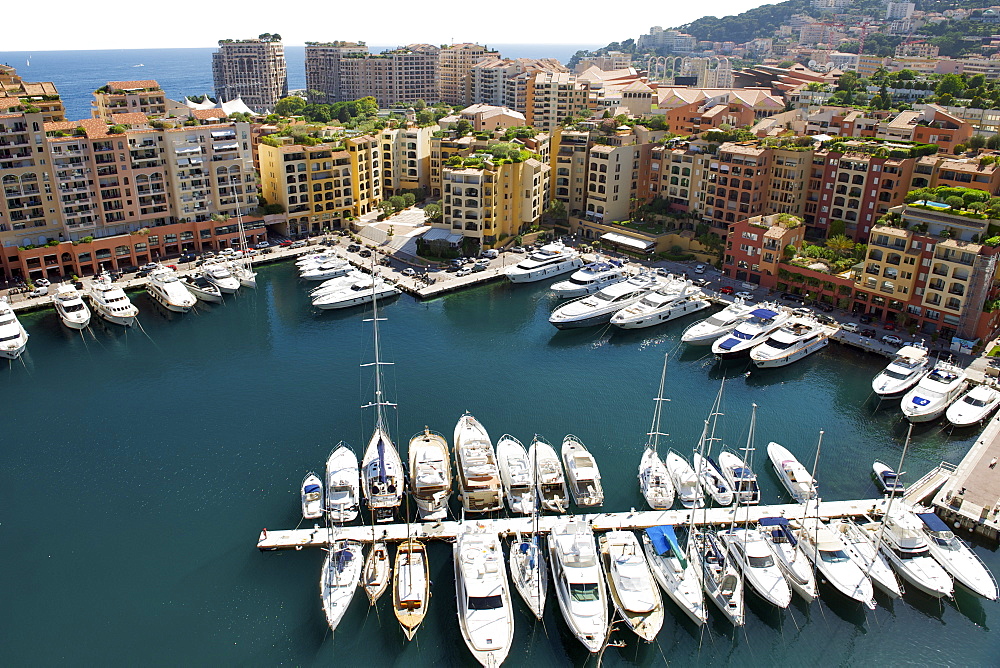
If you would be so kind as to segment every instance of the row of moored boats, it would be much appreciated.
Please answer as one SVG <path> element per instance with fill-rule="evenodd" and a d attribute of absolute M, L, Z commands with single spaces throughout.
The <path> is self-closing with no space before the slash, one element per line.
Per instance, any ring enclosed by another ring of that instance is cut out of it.
<path fill-rule="evenodd" d="M 346 308 L 370 303 L 376 299 L 386 299 L 399 295 L 401 291 L 377 273 L 368 274 L 353 268 L 349 262 L 331 251 L 327 251 L 304 256 L 298 259 L 296 264 L 301 280 L 320 283 L 317 287 L 310 289 L 309 295 L 313 306 L 319 309 L 326 310 Z"/>

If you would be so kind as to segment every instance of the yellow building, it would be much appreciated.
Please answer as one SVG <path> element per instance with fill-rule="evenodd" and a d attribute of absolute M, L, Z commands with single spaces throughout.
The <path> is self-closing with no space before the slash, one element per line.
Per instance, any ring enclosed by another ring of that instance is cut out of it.
<path fill-rule="evenodd" d="M 528 81 L 525 115 L 529 126 L 545 130 L 553 130 L 567 117 L 590 116 L 596 105 L 590 102 L 590 85 L 584 81 L 578 81 L 575 75 L 563 72 L 538 71 Z"/>
<path fill-rule="evenodd" d="M 366 135 L 358 137 L 350 138 L 344 141 L 351 160 L 352 173 L 354 177 L 352 181 L 352 189 L 354 204 L 354 216 L 360 216 L 376 209 L 383 200 L 381 168 L 379 141 L 376 137 Z"/>
<path fill-rule="evenodd" d="M 404 128 L 391 128 L 383 130 L 380 135 L 382 166 L 382 190 L 385 197 L 405 191 L 430 188 L 431 135 L 435 132 L 433 127 L 420 128 L 412 126 Z"/>
<path fill-rule="evenodd" d="M 58 90 L 53 82 L 39 82 L 35 83 L 25 82 L 17 75 L 15 68 L 7 65 L 0 64 L 0 114 L 9 113 L 8 110 L 19 110 L 29 106 L 39 109 L 45 122 L 56 121 L 61 121 L 65 119 L 65 111 Z"/>

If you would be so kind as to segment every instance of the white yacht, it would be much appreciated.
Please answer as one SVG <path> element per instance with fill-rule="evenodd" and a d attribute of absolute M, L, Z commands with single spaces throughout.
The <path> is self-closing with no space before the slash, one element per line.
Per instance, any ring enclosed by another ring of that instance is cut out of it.
<path fill-rule="evenodd" d="M 167 267 L 161 267 L 151 272 L 147 286 L 147 292 L 153 299 L 167 309 L 174 312 L 185 313 L 191 310 L 197 302 L 196 298 L 185 286 L 174 271 Z"/>
<path fill-rule="evenodd" d="M 409 440 L 408 453 L 410 484 L 410 491 L 417 507 L 420 520 L 441 520 L 447 516 L 449 498 L 451 491 L 452 476 L 447 442 L 443 436 L 425 427 L 423 431 L 416 434 Z"/>
<path fill-rule="evenodd" d="M 903 590 L 887 558 L 876 548 L 876 543 L 879 539 L 877 525 L 858 524 L 845 517 L 839 523 L 831 524 L 830 528 L 839 534 L 845 550 L 855 563 L 859 565 L 864 573 L 868 575 L 874 585 L 892 598 L 902 597 Z"/>
<path fill-rule="evenodd" d="M 735 327 L 749 318 L 752 311 L 766 304 L 749 305 L 741 298 L 737 298 L 732 304 L 705 319 L 689 325 L 682 333 L 681 338 L 682 342 L 692 345 L 709 345 L 719 338 L 731 332 Z"/>
<path fill-rule="evenodd" d="M 611 324 L 626 329 L 644 328 L 660 324 L 709 308 L 711 303 L 700 290 L 691 288 L 691 281 L 685 281 L 678 290 L 676 284 L 666 286 L 645 295 L 637 302 L 615 313 L 611 320 Z"/>
<path fill-rule="evenodd" d="M 792 590 L 808 602 L 818 597 L 818 589 L 812 565 L 802 549 L 802 545 L 791 531 L 789 519 L 783 517 L 762 517 L 758 522 L 757 531 L 770 548 L 778 566 Z"/>
<path fill-rule="evenodd" d="M 800 503 L 817 498 L 816 484 L 808 471 L 786 448 L 775 442 L 769 442 L 767 449 L 769 458 L 783 484 L 795 501 Z"/>
<path fill-rule="evenodd" d="M 878 374 L 873 378 L 872 389 L 878 396 L 884 398 L 901 394 L 915 385 L 925 374 L 929 365 L 928 349 L 921 344 L 913 343 L 902 347 L 898 350 L 890 363 Z"/>
<path fill-rule="evenodd" d="M 632 531 L 608 531 L 599 538 L 600 551 L 612 601 L 619 615 L 638 637 L 648 642 L 654 641 L 664 622 L 664 610 L 660 592 L 638 539 Z"/>
<path fill-rule="evenodd" d="M 543 246 L 538 250 L 533 252 L 517 264 L 505 269 L 504 273 L 511 282 L 518 283 L 534 282 L 579 268 L 584 264 L 580 255 L 575 249 L 567 247 L 560 242 L 554 242 Z"/>
<path fill-rule="evenodd" d="M 1000 404 L 1000 392 L 987 385 L 976 385 L 959 399 L 950 405 L 946 411 L 946 418 L 952 424 L 959 427 L 971 426 L 985 421 L 989 416 Z"/>
<path fill-rule="evenodd" d="M 401 291 L 380 277 L 365 276 L 338 290 L 320 294 L 312 299 L 312 305 L 323 310 L 346 308 L 369 303 L 376 299 L 385 299 L 399 295 Z"/>
<path fill-rule="evenodd" d="M 750 317 L 739 324 L 728 334 L 714 341 L 712 345 L 712 351 L 718 358 L 729 359 L 747 355 L 751 349 L 762 342 L 773 332 L 778 329 L 790 318 L 790 313 L 779 307 L 758 307 L 750 312 Z"/>
<path fill-rule="evenodd" d="M 897 505 L 882 520 L 883 528 L 880 548 L 902 578 L 924 593 L 939 598 L 953 596 L 953 582 L 948 573 L 931 555 L 925 535 L 923 522 L 910 511 Z"/>
<path fill-rule="evenodd" d="M 726 547 L 731 557 L 742 570 L 745 581 L 766 601 L 780 608 L 785 608 L 791 603 L 791 589 L 775 559 L 769 544 L 759 532 L 748 528 L 738 527 L 717 533 L 719 538 Z"/>
<path fill-rule="evenodd" d="M 323 609 L 330 629 L 335 631 L 347 609 L 359 584 L 363 562 L 362 544 L 355 540 L 338 539 L 330 541 L 330 546 L 327 550 L 322 569 L 320 581 L 320 592 Z"/>
<path fill-rule="evenodd" d="M 814 320 L 805 318 L 796 318 L 787 322 L 777 330 L 771 333 L 764 341 L 753 347 L 750 353 L 751 360 L 759 368 L 769 368 L 786 366 L 826 347 L 829 343 L 829 338 L 835 329 L 821 324 Z"/>
<path fill-rule="evenodd" d="M 122 288 L 112 282 L 110 275 L 106 271 L 92 281 L 88 294 L 91 305 L 98 316 L 111 323 L 129 327 L 134 324 L 138 313 L 138 308 L 133 305 Z"/>
<path fill-rule="evenodd" d="M 745 622 L 744 581 L 741 573 L 732 561 L 726 557 L 725 549 L 720 546 L 712 533 L 698 531 L 692 527 L 690 530 L 689 543 L 697 553 L 702 567 L 701 581 L 706 596 L 717 607 L 734 626 L 743 626 Z"/>
<path fill-rule="evenodd" d="M 701 579 L 701 564 L 698 552 L 692 549 L 689 541 L 687 550 L 681 549 L 672 524 L 647 528 L 643 537 L 643 545 L 652 574 L 660 586 L 667 594 L 695 624 L 700 625 L 708 621 Z"/>
<path fill-rule="evenodd" d="M 303 519 L 316 519 L 321 517 L 323 513 L 323 493 L 322 482 L 314 472 L 309 472 L 302 481 L 300 492 Z"/>
<path fill-rule="evenodd" d="M 223 262 L 210 262 L 202 265 L 202 274 L 207 281 L 216 286 L 223 294 L 232 294 L 237 292 L 241 285 L 239 279 L 232 275 L 231 271 L 227 264 Z"/>
<path fill-rule="evenodd" d="M 504 434 L 497 442 L 496 455 L 502 483 L 507 504 L 512 513 L 525 514 L 532 514 L 536 508 L 536 495 L 535 488 L 534 467 L 529 459 L 527 451 L 518 439 L 508 434 Z"/>
<path fill-rule="evenodd" d="M 323 251 L 304 255 L 298 258 L 295 263 L 297 267 L 301 268 L 306 266 L 319 264 L 326 261 L 340 259 L 339 256 L 332 251 Z"/>
<path fill-rule="evenodd" d="M 233 275 L 239 282 L 242 287 L 252 288 L 256 288 L 256 279 L 257 275 L 252 268 L 252 258 L 246 257 L 243 261 L 230 264 Z"/>
<path fill-rule="evenodd" d="M 357 457 L 351 448 L 344 443 L 340 443 L 331 452 L 326 463 L 325 477 L 326 487 L 325 502 L 328 515 L 331 521 L 341 523 L 353 521 L 358 515 L 360 502 L 360 476 L 359 465 Z"/>
<path fill-rule="evenodd" d="M 739 505 L 757 505 L 760 501 L 760 491 L 755 474 L 742 458 L 730 451 L 724 449 L 718 456 L 719 468 L 737 497 Z"/>
<path fill-rule="evenodd" d="M 568 487 L 574 502 L 579 507 L 590 507 L 603 505 L 604 495 L 600 472 L 595 459 L 583 443 L 576 437 L 572 435 L 567 435 L 562 442 L 561 454 L 566 474 Z"/>
<path fill-rule="evenodd" d="M 607 324 L 615 313 L 638 301 L 646 294 L 663 286 L 665 280 L 653 272 L 644 272 L 628 279 L 605 287 L 593 294 L 575 299 L 556 308 L 549 317 L 549 322 L 559 329 L 586 327 Z"/>
<path fill-rule="evenodd" d="M 965 371 L 956 365 L 940 360 L 930 372 L 921 378 L 915 387 L 905 394 L 901 401 L 901 409 L 909 422 L 924 422 L 933 420 L 944 414 L 948 406 L 964 392 L 968 384 Z"/>
<path fill-rule="evenodd" d="M 300 278 L 307 281 L 323 281 L 340 276 L 350 271 L 351 267 L 350 263 L 345 260 L 339 259 L 331 259 L 311 265 L 306 265 L 300 272 Z"/>
<path fill-rule="evenodd" d="M 689 463 L 674 450 L 670 450 L 665 457 L 665 466 L 681 503 L 686 508 L 701 508 L 706 504 L 696 473 Z"/>
<path fill-rule="evenodd" d="M 511 578 L 520 595 L 538 620 L 543 619 L 548 583 L 548 567 L 544 552 L 540 544 L 540 536 L 537 532 L 528 537 L 523 537 L 519 533 L 511 544 L 509 554 Z"/>
<path fill-rule="evenodd" d="M 733 488 L 718 467 L 715 461 L 710 457 L 704 457 L 696 451 L 693 455 L 694 469 L 704 492 L 709 495 L 718 506 L 728 506 L 732 505 L 734 498 Z"/>
<path fill-rule="evenodd" d="M 536 488 L 542 509 L 564 514 L 568 507 L 568 493 L 561 463 L 552 445 L 537 435 L 528 450 L 528 458 L 534 467 Z"/>
<path fill-rule="evenodd" d="M 502 486 L 493 445 L 485 429 L 470 413 L 466 413 L 459 419 L 454 432 L 454 442 L 456 466 L 463 508 L 468 512 L 487 512 L 499 510 L 503 507 Z"/>
<path fill-rule="evenodd" d="M 22 354 L 26 347 L 29 335 L 19 321 L 13 309 L 5 297 L 0 299 L 0 357 L 11 359 L 16 359 Z"/>
<path fill-rule="evenodd" d="M 483 666 L 500 666 L 506 658 L 512 644 L 514 628 L 513 608 L 502 550 L 498 536 L 478 529 L 475 524 L 466 524 L 458 535 L 453 547 L 453 554 L 458 622 L 466 644 L 475 659 Z"/>
<path fill-rule="evenodd" d="M 956 580 L 977 595 L 992 601 L 996 600 L 998 596 L 997 582 L 988 568 L 969 546 L 954 534 L 948 526 L 933 512 L 915 513 L 922 523 L 927 544 L 931 554 L 945 569 Z"/>
<path fill-rule="evenodd" d="M 82 329 L 87 327 L 91 318 L 91 312 L 83 300 L 84 294 L 73 286 L 68 284 L 59 284 L 52 300 L 56 311 L 64 325 L 72 329 Z"/>
<path fill-rule="evenodd" d="M 627 268 L 619 260 L 600 260 L 585 265 L 576 271 L 566 280 L 555 283 L 550 288 L 556 297 L 563 298 L 573 298 L 594 293 L 604 287 L 627 279 L 629 275 Z"/>
<path fill-rule="evenodd" d="M 819 572 L 829 583 L 846 596 L 865 605 L 870 609 L 875 609 L 875 602 L 872 582 L 862 569 L 862 565 L 851 558 L 839 536 L 817 518 L 806 518 L 796 535 L 802 544 L 803 550 Z"/>
<path fill-rule="evenodd" d="M 182 281 L 187 290 L 196 297 L 196 299 L 210 303 L 223 303 L 224 300 L 221 291 L 217 286 L 210 282 L 202 275 L 182 278 Z"/>
<path fill-rule="evenodd" d="M 608 603 L 605 582 L 595 546 L 595 539 L 589 523 L 575 518 L 559 522 L 552 526 L 548 539 L 549 554 L 555 588 L 560 608 L 569 628 L 591 653 L 598 653 L 604 646 L 608 631 Z"/>
<path fill-rule="evenodd" d="M 321 294 L 335 291 L 341 289 L 355 281 L 366 277 L 365 273 L 355 269 L 348 269 L 343 274 L 336 277 L 325 280 L 316 287 L 309 290 L 310 297 L 314 299 Z"/>
<path fill-rule="evenodd" d="M 898 474 L 891 468 L 882 462 L 875 460 L 873 464 L 873 469 L 876 479 L 884 494 L 902 494 L 905 490 L 905 486 L 900 482 Z"/>

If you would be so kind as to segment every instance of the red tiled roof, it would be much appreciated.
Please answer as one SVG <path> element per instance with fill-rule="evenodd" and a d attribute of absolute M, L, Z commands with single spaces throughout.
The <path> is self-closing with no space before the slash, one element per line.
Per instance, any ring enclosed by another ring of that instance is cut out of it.
<path fill-rule="evenodd" d="M 206 120 L 220 118 L 226 118 L 227 116 L 225 112 L 220 108 L 213 109 L 197 109 L 191 110 L 190 115 L 194 118 L 201 120 Z"/>
<path fill-rule="evenodd" d="M 130 112 L 128 113 L 112 114 L 112 123 L 115 124 L 135 126 L 148 124 L 148 117 L 143 112 Z"/>
<path fill-rule="evenodd" d="M 156 80 L 134 80 L 130 81 L 112 81 L 108 82 L 108 86 L 113 89 L 124 91 L 138 89 L 159 89 L 160 86 Z"/>

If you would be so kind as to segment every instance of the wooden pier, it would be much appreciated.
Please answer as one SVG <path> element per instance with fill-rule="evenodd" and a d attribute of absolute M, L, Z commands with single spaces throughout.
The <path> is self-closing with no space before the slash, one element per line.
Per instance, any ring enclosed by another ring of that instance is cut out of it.
<path fill-rule="evenodd" d="M 556 523 L 572 518 L 581 519 L 591 524 L 593 531 L 634 530 L 661 525 L 686 525 L 694 512 L 694 524 L 700 526 L 727 526 L 733 523 L 755 522 L 762 517 L 783 516 L 791 519 L 800 518 L 804 512 L 801 503 L 762 506 L 725 507 L 693 510 L 638 511 L 571 515 L 546 515 L 538 518 L 540 533 L 548 533 Z M 462 523 L 457 521 L 415 522 L 410 524 L 356 525 L 328 528 L 318 523 L 308 528 L 288 530 L 261 530 L 256 547 L 262 551 L 328 546 L 333 539 L 349 539 L 365 542 L 380 540 L 393 542 L 405 540 L 409 537 L 430 540 L 454 540 L 461 530 Z M 864 500 L 819 502 L 818 515 L 827 520 L 864 515 L 885 510 L 886 498 Z M 468 516 L 465 523 L 483 525 L 491 531 L 501 535 L 527 534 L 533 531 L 534 522 L 531 517 L 493 518 Z"/>

